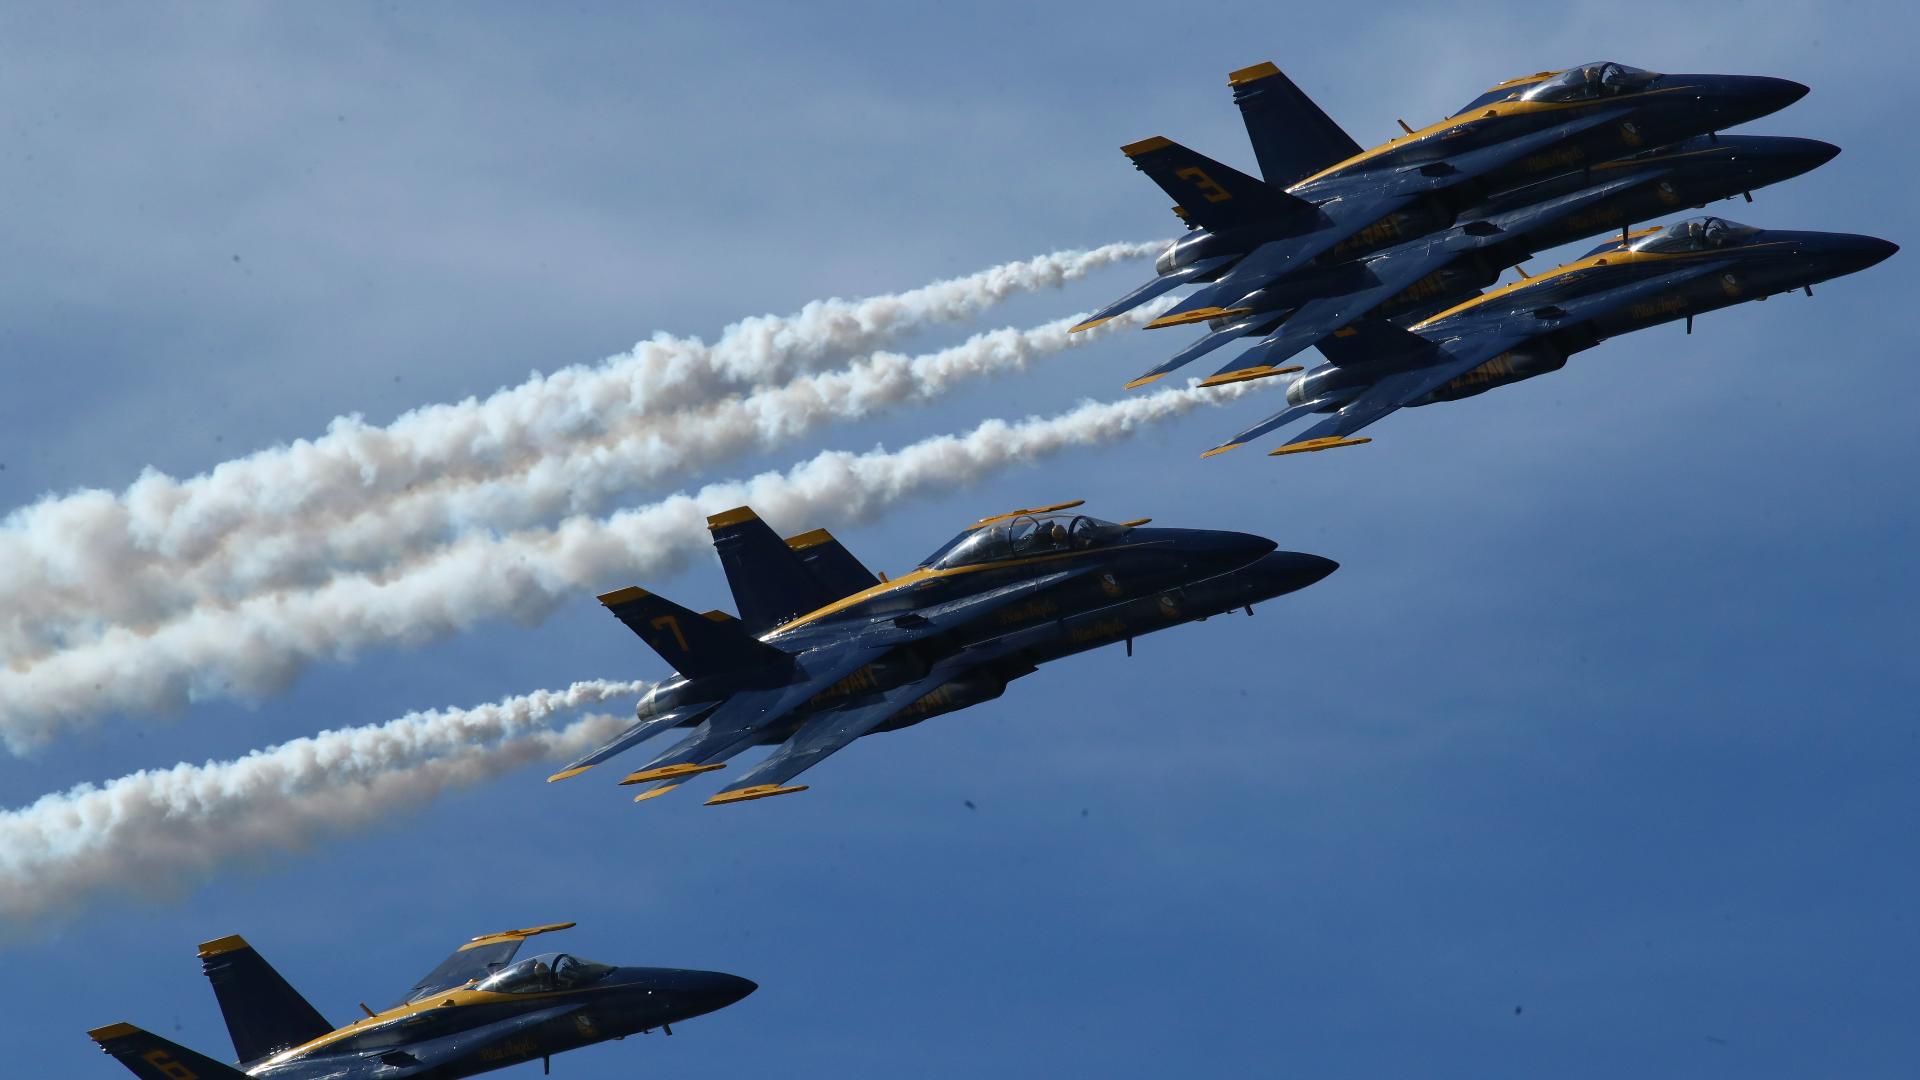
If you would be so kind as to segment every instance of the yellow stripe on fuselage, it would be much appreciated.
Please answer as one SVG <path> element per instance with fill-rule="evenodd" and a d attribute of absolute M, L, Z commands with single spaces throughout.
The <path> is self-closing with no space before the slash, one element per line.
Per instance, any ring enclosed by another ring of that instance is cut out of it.
<path fill-rule="evenodd" d="M 456 1008 L 487 1004 L 547 1000 L 575 996 L 618 987 L 589 985 L 572 989 L 534 993 L 497 993 L 464 988 L 458 988 L 430 995 L 420 1001 L 395 1007 L 355 1022 L 274 1055 L 266 1064 L 275 1065 L 294 1060 L 316 1053 L 374 1027 L 438 1008 Z"/>
<path fill-rule="evenodd" d="M 1682 261 L 1725 255 L 1725 249 L 1683 252 L 1649 252 L 1618 248 L 1612 248 L 1498 288 L 1442 311 L 1407 328 L 1416 334 L 1449 318 L 1488 303 L 1547 285 L 1568 274 L 1598 266 L 1619 266 L 1645 262 L 1668 261 Z"/>
<path fill-rule="evenodd" d="M 1621 102 L 1686 89 L 1682 87 L 1668 87 L 1632 92 L 1609 97 L 1562 102 L 1541 102 L 1514 100 L 1496 102 L 1485 107 L 1476 117 L 1455 116 L 1437 122 L 1367 150 L 1302 179 L 1286 189 L 1289 193 L 1297 193 L 1301 188 L 1410 144 L 1424 140 L 1446 131 L 1469 128 L 1474 125 L 1511 116 L 1594 107 L 1610 108 Z"/>

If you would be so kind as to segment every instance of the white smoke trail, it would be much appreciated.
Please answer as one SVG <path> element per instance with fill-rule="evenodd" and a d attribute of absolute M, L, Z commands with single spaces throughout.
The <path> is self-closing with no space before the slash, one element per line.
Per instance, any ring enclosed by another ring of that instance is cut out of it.
<path fill-rule="evenodd" d="M 412 713 L 384 724 L 323 732 L 226 761 L 137 772 L 101 785 L 83 784 L 0 814 L 0 921 L 17 924 L 72 910 L 78 903 L 103 894 L 150 896 L 178 891 L 231 861 L 260 858 L 390 819 L 396 811 L 427 801 L 443 792 L 503 774 L 535 758 L 570 758 L 602 743 L 632 720 L 592 715 L 556 732 L 540 725 L 558 713 L 639 695 L 647 683 L 591 681 L 471 708 Z"/>
<path fill-rule="evenodd" d="M 198 610 L 146 633 L 113 628 L 97 639 L 20 670 L 0 671 L 0 736 L 16 751 L 44 741 L 60 728 L 110 710 L 178 708 L 195 699 L 228 696 L 254 698 L 279 690 L 315 659 L 345 660 L 369 645 L 423 643 L 503 615 L 538 622 L 562 602 L 637 579 L 664 576 L 707 545 L 706 513 L 747 502 L 777 521 L 861 521 L 906 498 L 963 487 L 998 469 L 1035 463 L 1064 449 L 1110 442 L 1198 405 L 1234 399 L 1263 384 L 1249 383 L 1207 390 L 1173 389 L 1111 403 L 1087 403 L 1057 417 L 986 421 L 965 435 L 932 437 L 895 451 L 825 452 L 791 469 L 707 487 L 599 519 L 576 515 L 555 527 L 497 536 L 469 535 L 394 575 L 343 574 L 317 588 L 250 598 L 229 608 Z"/>
<path fill-rule="evenodd" d="M 343 522 L 320 515 L 267 515 L 236 524 L 218 553 L 187 566 L 150 554 L 144 562 L 74 588 L 22 598 L 11 626 L 35 640 L 10 642 L 16 671 L 62 644 L 75 647 L 110 625 L 141 632 L 193 608 L 223 607 L 265 591 L 318 586 L 335 573 L 383 571 L 424 555 L 470 529 L 521 529 L 562 515 L 596 512 L 622 496 L 656 487 L 753 449 L 765 449 L 800 437 L 831 421 L 857 419 L 890 406 L 935 398 L 964 380 L 1025 369 L 1032 361 L 1150 321 L 1174 301 L 1170 299 L 1128 313 L 1087 333 L 1069 334 L 1079 315 L 1024 330 L 1008 328 L 978 334 L 957 345 L 918 357 L 879 351 L 840 369 L 796 378 L 785 384 L 656 417 L 638 416 L 612 426 L 605 438 L 572 442 L 519 470 L 476 481 L 423 484 L 377 501 Z"/>
<path fill-rule="evenodd" d="M 478 400 L 419 408 L 381 428 L 350 416 L 334 420 L 326 435 L 255 453 L 184 481 L 150 469 L 120 494 L 94 488 L 47 499 L 10 513 L 0 525 L 0 651 L 0 659 L 38 654 L 110 624 L 138 623 L 151 596 L 169 596 L 169 577 L 223 553 L 231 538 L 250 536 L 249 522 L 341 520 L 418 485 L 475 480 L 527 467 L 575 442 L 606 437 L 609 423 L 701 406 L 747 385 L 780 382 L 832 360 L 868 350 L 915 326 L 970 317 L 1014 293 L 1064 285 L 1098 268 L 1151 253 L 1155 244 L 1113 244 L 1097 249 L 1049 254 L 886 297 L 814 302 L 792 316 L 748 318 L 727 328 L 713 345 L 659 335 L 600 365 L 568 367 Z M 243 550 L 225 554 L 239 564 L 253 557 Z M 78 628 L 64 611 L 81 613 Z"/>

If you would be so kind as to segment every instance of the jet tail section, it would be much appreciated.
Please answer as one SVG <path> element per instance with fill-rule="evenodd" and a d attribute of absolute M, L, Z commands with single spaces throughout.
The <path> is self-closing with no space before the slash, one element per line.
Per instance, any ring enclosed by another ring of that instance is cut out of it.
<path fill-rule="evenodd" d="M 738 622 L 718 612 L 703 616 L 635 586 L 599 596 L 600 602 L 673 667 L 688 677 L 724 674 L 791 664 L 790 655 L 757 639 Z"/>
<path fill-rule="evenodd" d="M 141 1080 L 185 1080 L 190 1077 L 200 1080 L 246 1080 L 246 1073 L 152 1034 L 127 1023 L 117 1023 L 93 1030 L 88 1033 L 104 1052 L 112 1056 Z"/>
<path fill-rule="evenodd" d="M 310 1041 L 333 1030 L 331 1024 L 240 936 L 234 935 L 203 943 L 199 949 L 205 975 L 210 982 L 232 1038 L 237 1060 L 243 1063 L 257 1061 L 286 1048 Z"/>
<path fill-rule="evenodd" d="M 1273 63 L 1267 62 L 1230 73 L 1229 81 L 1265 182 L 1280 189 L 1362 152 L 1362 148 Z"/>
<path fill-rule="evenodd" d="M 743 623 L 752 634 L 759 634 L 841 598 L 808 569 L 801 555 L 789 546 L 748 507 L 741 507 L 707 518 L 710 532 Z"/>
<path fill-rule="evenodd" d="M 1121 148 L 1137 167 L 1178 202 L 1186 219 L 1193 224 L 1217 231 L 1255 223 L 1295 217 L 1307 220 L 1314 214 L 1313 205 L 1163 137 L 1155 137 Z"/>
<path fill-rule="evenodd" d="M 789 538 L 785 542 L 800 558 L 806 567 L 837 600 L 879 585 L 879 579 L 825 529 L 818 529 Z"/>

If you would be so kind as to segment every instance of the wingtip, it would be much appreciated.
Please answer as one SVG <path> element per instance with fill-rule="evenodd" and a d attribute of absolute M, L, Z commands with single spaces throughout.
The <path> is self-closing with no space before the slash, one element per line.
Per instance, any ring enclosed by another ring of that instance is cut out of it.
<path fill-rule="evenodd" d="M 1124 385 L 1123 389 L 1132 390 L 1152 383 L 1164 377 L 1164 371 L 1135 378 Z"/>
<path fill-rule="evenodd" d="M 1191 311 L 1162 316 L 1146 324 L 1146 329 L 1164 328 L 1204 321 L 1220 316 L 1223 310 L 1217 307 L 1205 307 Z"/>
<path fill-rule="evenodd" d="M 711 806 L 758 800 L 781 795 L 797 793 L 809 790 L 808 785 L 783 786 L 773 784 L 765 784 L 752 787 L 721 792 L 706 800 L 705 805 Z"/>
<path fill-rule="evenodd" d="M 618 782 L 623 786 L 660 780 L 676 779 L 725 768 L 724 762 L 709 764 L 680 764 L 635 771 Z"/>
<path fill-rule="evenodd" d="M 1070 328 L 1068 334 L 1078 333 L 1101 325 L 1111 320 L 1115 316 L 1105 316 L 1086 320 Z"/>
<path fill-rule="evenodd" d="M 1213 448 L 1202 453 L 1201 457 L 1204 459 L 1223 454 L 1236 448 L 1243 444 L 1234 442 L 1221 445 Z"/>
<path fill-rule="evenodd" d="M 1277 367 L 1258 365 L 1253 367 L 1218 373 L 1201 381 L 1198 385 L 1203 388 L 1221 386 L 1303 371 L 1302 365 L 1292 365 Z"/>
<path fill-rule="evenodd" d="M 1340 447 L 1366 444 L 1373 441 L 1367 437 L 1349 439 L 1336 437 L 1327 437 L 1283 446 L 1270 451 L 1268 456 L 1283 456 L 1292 454 L 1316 452 Z"/>
<path fill-rule="evenodd" d="M 580 775 L 590 770 L 593 765 L 581 765 L 564 769 L 548 777 L 547 782 L 552 783 Z"/>
<path fill-rule="evenodd" d="M 637 803 L 661 796 L 677 788 L 679 784 L 669 784 L 642 792 L 633 797 L 633 801 Z"/>

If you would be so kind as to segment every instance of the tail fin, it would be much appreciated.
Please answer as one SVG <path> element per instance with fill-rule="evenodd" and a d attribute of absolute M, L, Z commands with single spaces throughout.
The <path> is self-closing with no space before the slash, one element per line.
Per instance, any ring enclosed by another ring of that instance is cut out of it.
<path fill-rule="evenodd" d="M 756 635 L 840 598 L 807 569 L 801 557 L 749 508 L 742 506 L 708 518 L 708 525 L 743 624 Z"/>
<path fill-rule="evenodd" d="M 247 1074 L 231 1066 L 211 1059 L 127 1023 L 117 1023 L 92 1030 L 88 1034 L 101 1048 L 142 1080 L 246 1080 Z"/>
<path fill-rule="evenodd" d="M 1195 225 L 1214 230 L 1313 213 L 1313 205 L 1163 137 L 1154 137 L 1121 148 L 1137 167 L 1179 203 L 1181 216 Z"/>
<path fill-rule="evenodd" d="M 879 585 L 879 579 L 825 529 L 817 529 L 788 539 L 784 542 L 798 554 L 806 568 L 838 599 Z"/>
<path fill-rule="evenodd" d="M 1267 62 L 1230 73 L 1229 83 L 1264 178 L 1267 184 L 1282 188 L 1360 153 L 1363 149 L 1274 64 Z"/>
<path fill-rule="evenodd" d="M 674 668 L 689 677 L 730 673 L 789 664 L 790 655 L 757 639 L 738 622 L 720 611 L 699 614 L 635 586 L 599 596 L 599 601 Z"/>
<path fill-rule="evenodd" d="M 1381 318 L 1360 318 L 1316 342 L 1316 346 L 1330 363 L 1345 367 L 1382 367 L 1398 369 L 1439 359 L 1439 347 L 1431 340 Z"/>
<path fill-rule="evenodd" d="M 230 1033 L 238 1062 L 248 1063 L 333 1031 L 332 1026 L 272 967 L 241 936 L 233 935 L 204 943 L 198 948 L 205 974 L 213 988 Z"/>

